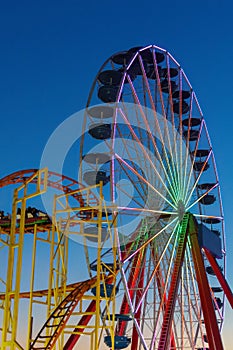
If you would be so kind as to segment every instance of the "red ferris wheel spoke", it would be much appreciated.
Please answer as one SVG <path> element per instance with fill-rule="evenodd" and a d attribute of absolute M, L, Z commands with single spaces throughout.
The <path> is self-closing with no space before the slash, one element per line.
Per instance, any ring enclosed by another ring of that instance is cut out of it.
<path fill-rule="evenodd" d="M 94 311 L 95 313 L 96 307 L 96 301 L 94 300 L 93 299 L 85 311 L 86 315 L 83 315 L 76 327 L 74 328 L 73 333 L 74 334 L 71 334 L 64 346 L 63 350 L 72 350 L 74 346 L 75 346 L 82 334 L 85 330 L 85 326 L 87 326 L 93 316 Z M 77 333 L 78 331 L 78 335 Z"/>

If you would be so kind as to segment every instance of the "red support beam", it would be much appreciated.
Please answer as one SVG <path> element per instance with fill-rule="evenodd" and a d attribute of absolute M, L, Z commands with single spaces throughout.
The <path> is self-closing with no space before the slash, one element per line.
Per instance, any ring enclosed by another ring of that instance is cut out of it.
<path fill-rule="evenodd" d="M 204 319 L 209 346 L 210 350 L 223 350 L 223 346 L 216 316 L 213 302 L 209 285 L 205 269 L 204 261 L 198 241 L 198 228 L 196 220 L 193 216 L 190 216 L 189 225 L 189 235 L 191 244 L 191 248 L 194 264 L 198 286 Z"/>
<path fill-rule="evenodd" d="M 233 294 L 230 287 L 225 278 L 216 260 L 209 251 L 205 248 L 203 248 L 206 256 L 221 286 L 232 308 L 233 308 Z"/>
<path fill-rule="evenodd" d="M 85 314 L 87 315 L 83 315 L 76 327 L 75 326 L 74 332 L 79 332 L 79 334 L 71 334 L 69 338 L 63 348 L 63 350 L 72 350 L 73 348 L 76 344 L 82 334 L 85 330 L 84 326 L 86 326 L 90 321 L 93 316 L 93 314 Z M 93 299 L 86 310 L 86 313 L 94 313 L 96 309 L 96 301 L 94 300 Z"/>
<path fill-rule="evenodd" d="M 96 300 L 92 300 L 86 310 L 84 314 L 81 318 L 76 326 L 73 331 L 74 332 L 76 332 L 76 334 L 71 334 L 63 348 L 63 350 L 72 350 L 78 341 L 82 334 L 85 330 L 85 327 L 83 326 L 87 326 L 93 316 L 96 309 Z M 106 281 L 109 283 L 110 283 L 113 281 L 113 277 L 111 275 L 107 277 Z M 77 333 L 78 331 L 78 335 Z"/>

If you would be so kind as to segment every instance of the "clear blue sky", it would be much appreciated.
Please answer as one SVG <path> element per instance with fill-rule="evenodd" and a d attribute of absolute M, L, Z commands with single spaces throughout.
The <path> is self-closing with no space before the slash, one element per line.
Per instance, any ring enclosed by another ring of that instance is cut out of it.
<path fill-rule="evenodd" d="M 20 1 L 0 2 L 0 41 L 1 45 L 0 64 L 0 100 L 1 132 L 0 143 L 2 158 L 0 170 L 0 177 L 19 169 L 38 167 L 43 148 L 48 138 L 58 124 L 73 113 L 84 107 L 91 84 L 100 66 L 106 58 L 115 52 L 139 45 L 155 44 L 168 50 L 183 67 L 197 95 L 206 120 L 214 149 L 220 178 L 225 212 L 227 246 L 228 250 L 227 273 L 229 282 L 233 287 L 233 215 L 232 211 L 233 185 L 233 166 L 232 162 L 233 136 L 233 96 L 232 92 L 233 76 L 233 26 L 232 22 L 233 4 L 228 0 L 164 1 L 113 1 L 107 0 L 94 1 L 62 0 Z M 226 350 L 232 350 L 232 336 L 233 312 L 227 307 L 223 336 Z"/>

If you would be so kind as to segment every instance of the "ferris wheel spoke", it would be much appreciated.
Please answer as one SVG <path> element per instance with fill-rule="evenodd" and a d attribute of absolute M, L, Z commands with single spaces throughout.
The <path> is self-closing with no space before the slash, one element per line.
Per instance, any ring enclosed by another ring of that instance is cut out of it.
<path fill-rule="evenodd" d="M 196 156 L 196 155 L 200 141 L 201 136 L 204 123 L 203 119 L 202 119 L 200 127 L 198 133 L 197 142 L 196 140 L 195 148 L 193 153 L 193 157 L 192 161 L 191 168 L 189 175 L 188 180 L 186 187 L 188 189 L 190 185 L 191 177 L 192 174 L 194 170 L 194 163 Z M 191 115 L 189 118 L 188 127 L 188 131 L 187 136 L 190 142 L 191 123 Z M 186 146 L 189 148 L 189 145 Z"/>
<path fill-rule="evenodd" d="M 125 115 L 122 110 L 121 113 L 129 128 L 133 136 L 136 140 L 142 151 L 145 158 L 149 163 L 152 169 L 158 178 L 160 182 L 164 187 L 164 188 L 168 194 L 169 194 L 173 201 L 175 201 L 175 194 L 173 186 L 171 185 L 171 181 L 168 174 L 161 157 L 156 144 L 154 143 L 154 139 L 152 135 L 149 133 L 149 135 L 154 144 L 156 153 L 156 156 L 160 163 L 159 164 L 162 168 L 165 175 L 165 177 L 168 182 L 170 189 L 171 187 L 171 192 L 165 183 L 159 171 L 156 167 L 149 155 L 144 146 L 129 123 L 129 122 L 126 115 Z"/>
<path fill-rule="evenodd" d="M 176 199 L 179 195 L 180 191 L 180 189 L 179 168 L 178 155 L 175 137 L 175 133 L 176 133 L 173 125 L 168 127 L 168 125 L 169 121 L 168 121 L 165 116 L 163 120 L 164 128 L 164 143 L 168 143 L 169 153 L 169 158 L 167 154 L 165 154 L 165 158 L 166 162 L 165 165 L 168 169 L 171 182 L 173 182 L 176 187 Z M 171 145 L 171 141 L 172 139 L 172 143 Z"/>
<path fill-rule="evenodd" d="M 144 202 L 147 197 L 147 194 L 146 185 L 144 182 L 140 181 L 135 181 L 135 179 L 133 179 L 132 172 L 130 172 L 128 168 L 124 166 L 122 162 L 118 162 L 121 168 L 127 177 L 131 182 L 134 186 L 139 196 Z M 133 161 L 131 161 L 131 165 L 135 171 L 134 174 L 138 173 L 139 170 L 136 167 Z M 117 188 L 121 187 L 116 183 Z M 139 177 L 136 174 L 137 178 Z M 141 205 L 143 205 L 142 203 Z M 143 169 L 143 166 L 142 167 Z"/>
<path fill-rule="evenodd" d="M 123 117 L 129 128 L 131 133 L 136 141 L 137 141 L 137 145 L 139 146 L 143 153 L 143 155 L 148 162 L 149 162 L 151 169 L 153 169 L 154 172 L 158 178 L 159 182 L 164 186 L 164 188 L 166 191 L 170 196 L 173 201 L 175 201 L 175 194 L 173 189 L 171 186 L 172 194 L 171 192 L 165 183 L 159 171 L 156 167 L 145 148 L 141 141 L 136 134 L 129 122 L 126 116 L 122 110 L 121 111 L 122 117 Z M 166 175 L 166 176 L 168 180 L 168 175 L 165 168 L 161 158 L 160 160 L 160 164 L 162 167 Z M 170 179 L 168 182 L 170 183 L 169 185 L 171 184 Z M 152 137 L 153 138 L 153 142 L 154 142 L 154 138 Z"/>
<path fill-rule="evenodd" d="M 221 216 L 208 215 L 200 214 L 193 214 L 196 218 L 205 219 L 216 219 L 223 220 L 223 217 Z"/>
<path fill-rule="evenodd" d="M 167 171 L 165 167 L 161 156 L 153 136 L 150 131 L 150 129 L 148 130 L 149 126 L 148 124 L 146 125 L 149 138 L 149 139 L 152 143 L 155 151 L 156 152 L 156 156 L 159 161 L 165 175 L 166 179 L 168 182 L 171 189 L 171 191 L 169 190 L 164 181 L 160 173 L 156 167 L 147 151 L 138 136 L 137 136 L 128 119 L 127 116 L 121 108 L 120 112 L 128 127 L 131 133 L 136 141 L 138 146 L 139 146 L 142 151 L 145 158 L 149 163 L 151 167 L 154 171 L 159 180 L 163 185 L 170 196 L 175 202 L 175 197 L 176 193 L 175 190 L 172 185 L 171 180 Z M 143 110 L 142 112 L 144 121 L 147 123 Z"/>
<path fill-rule="evenodd" d="M 142 75 L 143 94 L 143 103 L 144 101 L 143 105 L 146 107 L 148 107 L 147 98 L 146 99 L 147 95 L 147 90 L 149 85 L 147 76 L 146 75 L 145 66 L 144 68 L 143 60 L 140 54 L 138 54 L 138 59 L 141 67 Z M 154 101 L 153 104 L 154 106 Z"/>
<path fill-rule="evenodd" d="M 138 253 L 140 254 L 135 255 L 133 259 L 128 266 L 129 266 L 129 272 L 128 276 L 127 281 L 128 294 L 133 306 L 133 301 L 136 295 L 137 298 L 137 290 L 139 281 L 141 281 L 141 277 L 144 271 L 145 265 L 145 256 L 142 251 Z M 125 293 L 124 292 L 123 300 L 122 298 L 120 313 L 123 314 L 128 314 L 130 310 L 130 306 L 127 302 L 127 297 Z M 120 335 L 125 334 L 126 331 L 127 323 L 120 319 L 117 326 L 118 330 L 118 334 Z M 136 313 L 135 312 L 131 310 L 134 314 L 134 317 L 136 317 Z"/>
<path fill-rule="evenodd" d="M 130 143 L 130 145 L 129 147 L 127 140 L 125 140 L 125 135 L 122 135 L 121 130 L 117 127 L 119 135 L 121 139 L 121 141 L 125 147 L 124 148 L 125 152 L 126 151 L 128 159 L 131 161 L 133 167 L 137 172 L 137 169 L 134 161 L 134 157 L 132 153 L 130 151 L 130 147 L 136 152 L 137 157 L 137 161 L 142 169 L 143 169 L 145 165 L 142 163 L 141 158 L 142 158 L 138 152 L 138 148 L 135 146 L 139 146 L 134 144 L 136 143 Z"/>
<path fill-rule="evenodd" d="M 178 175 L 180 188 L 180 193 L 182 197 L 182 190 L 183 192 L 182 185 L 182 179 L 184 178 L 183 173 L 183 138 L 183 134 L 182 115 L 182 110 L 181 112 L 182 107 L 182 103 L 180 103 L 179 108 L 179 147 L 178 152 L 179 150 L 179 155 L 178 159 L 179 167 Z M 182 79 L 181 70 L 179 73 L 179 91 L 182 91 Z"/>
<path fill-rule="evenodd" d="M 129 194 L 127 191 L 122 188 L 122 186 L 120 186 L 117 182 L 116 184 L 116 188 L 126 196 L 129 200 L 134 202 L 139 208 L 144 208 L 144 205 L 135 198 L 135 194 L 134 196 Z M 141 196 L 141 194 L 138 190 L 138 193 L 143 200 L 145 200 L 145 198 Z M 122 209 L 126 207 L 117 207 L 120 209 L 120 208 Z"/>
<path fill-rule="evenodd" d="M 121 168 L 127 176 L 131 183 L 135 185 L 134 186 L 139 196 L 143 201 L 143 203 L 141 203 L 135 199 L 135 195 L 133 198 L 133 193 L 131 197 L 130 194 L 126 191 L 122 189 L 122 185 L 121 187 L 118 183 L 116 183 L 116 187 L 127 196 L 130 198 L 141 207 L 144 207 L 144 205 L 147 195 L 144 188 L 145 183 L 143 182 L 139 182 L 137 185 L 137 182 L 132 177 L 129 171 L 128 172 L 128 168 L 124 167 L 122 163 L 120 161 L 119 163 Z M 135 171 L 137 172 L 136 168 Z M 142 189 L 142 191 L 139 190 Z"/>
<path fill-rule="evenodd" d="M 216 185 L 211 188 L 211 189 L 207 191 L 197 199 L 197 200 L 190 204 L 190 206 L 186 209 L 189 210 L 194 206 L 201 201 L 201 199 L 205 197 L 209 192 L 218 186 L 218 184 L 216 184 Z"/>
<path fill-rule="evenodd" d="M 180 173 L 181 169 L 181 165 L 180 161 L 181 155 L 178 154 L 179 148 L 177 148 L 177 136 L 179 139 L 179 147 L 182 140 L 182 130 L 179 134 L 175 129 L 174 113 L 173 109 L 172 90 L 171 84 L 170 67 L 169 56 L 166 57 L 167 65 L 167 76 L 169 91 L 169 103 L 171 111 L 172 127 L 172 139 L 169 135 L 169 131 L 167 125 L 168 123 L 167 118 L 167 114 L 164 110 L 164 104 L 162 104 L 164 119 L 165 121 L 166 119 L 166 125 L 165 129 L 167 133 L 170 152 L 172 159 L 172 171 L 174 172 L 175 180 L 178 186 L 178 195 L 180 194 L 181 190 L 181 178 Z M 173 143 L 173 148 L 171 145 L 171 138 Z M 179 74 L 181 77 L 181 70 Z M 160 87 L 161 90 L 161 84 L 159 87 Z"/>
<path fill-rule="evenodd" d="M 187 202 L 188 202 L 187 197 L 189 195 L 189 200 L 191 197 L 189 194 L 189 191 L 190 184 L 194 170 L 194 165 L 196 154 L 198 147 L 203 126 L 203 122 L 202 120 L 201 125 L 199 131 L 198 139 L 197 139 L 195 148 L 194 152 L 194 156 L 192 160 L 191 168 L 189 174 L 187 183 L 186 188 L 186 190 L 184 196 L 184 201 Z M 205 168 L 202 168 L 194 184 L 192 190 L 191 188 L 192 194 L 195 189 L 198 182 L 203 172 L 203 169 Z M 207 158 L 207 162 L 209 160 L 210 154 L 209 154 Z M 188 133 L 190 132 L 188 128 Z M 205 167 L 207 163 L 203 166 Z M 188 119 L 190 120 L 190 118 Z M 190 121 L 188 122 L 190 123 Z"/>
<path fill-rule="evenodd" d="M 174 207 L 172 208 L 176 209 L 176 206 L 171 202 L 161 193 L 150 183 L 134 170 L 132 166 L 131 166 L 123 159 L 117 154 L 115 154 L 115 156 L 119 161 L 123 163 L 133 172 L 146 184 L 156 193 L 166 202 L 167 202 L 169 206 Z"/>
<path fill-rule="evenodd" d="M 174 178 L 177 184 L 178 190 L 177 195 L 179 195 L 180 190 L 179 186 L 180 186 L 179 176 L 178 165 L 179 164 L 178 160 L 177 139 L 178 134 L 177 134 L 174 117 L 173 104 L 171 89 L 171 79 L 169 69 L 169 60 L 167 56 L 167 70 L 168 74 L 169 92 L 169 103 L 171 111 L 172 125 L 172 138 L 173 146 L 171 151 L 172 159 L 172 169 L 174 173 Z M 164 118 L 164 122 L 167 121 L 167 114 L 165 110 L 164 102 L 160 79 L 158 79 L 159 90 L 162 107 L 162 111 Z M 159 74 L 157 70 L 157 74 L 159 78 Z M 170 138 L 167 139 L 170 141 Z M 173 154 L 174 152 L 174 156 L 173 158 Z"/>
<path fill-rule="evenodd" d="M 169 131 L 167 126 L 168 122 L 168 118 L 167 113 L 164 109 L 164 105 L 162 102 L 162 105 L 164 117 L 166 121 L 166 129 L 168 137 L 168 141 L 172 158 L 172 170 L 174 173 L 176 183 L 177 181 L 178 189 L 178 196 L 180 195 L 181 189 L 181 178 L 180 174 L 181 168 L 179 152 L 180 146 L 180 142 L 179 143 L 179 145 L 177 145 L 177 141 L 181 141 L 182 141 L 182 132 L 177 132 L 175 122 L 173 106 L 172 91 L 172 84 L 170 72 L 170 59 L 169 54 L 166 58 L 167 66 L 167 77 L 169 92 L 168 99 L 168 103 L 170 107 L 171 119 L 171 123 L 172 127 L 170 128 L 172 133 L 172 137 L 169 136 Z M 181 71 L 179 68 L 179 75 L 181 78 Z M 160 90 L 161 89 L 161 85 L 159 85 Z M 162 95 L 162 90 L 161 92 L 161 97 Z M 171 140 L 172 142 L 172 147 L 171 144 Z"/>
<path fill-rule="evenodd" d="M 174 177 L 174 169 L 171 169 L 170 164 L 169 158 L 167 154 L 167 152 L 164 141 L 164 135 L 162 135 L 161 129 L 158 121 L 156 115 L 156 111 L 157 110 L 153 109 L 154 118 L 156 126 L 157 132 L 158 130 L 160 140 L 163 148 L 163 154 L 165 158 L 166 162 L 166 166 L 168 167 L 169 173 L 169 177 L 176 186 L 178 185 Z M 151 128 L 149 125 L 146 117 L 144 111 L 143 111 L 135 89 L 133 83 L 129 77 L 130 88 L 131 87 L 135 100 L 135 102 L 139 108 L 148 132 L 151 138 L 154 148 L 159 156 L 161 156 L 159 151 L 157 151 L 157 147 L 154 138 L 151 133 Z M 171 147 L 170 142 L 169 143 L 170 147 L 170 152 L 171 158 L 173 153 Z M 165 128 L 165 130 L 167 126 L 167 122 L 165 118 L 164 117 Z M 154 102 L 150 94 L 150 96 L 151 102 Z M 168 137 L 168 140 L 170 141 L 170 137 Z M 161 164 L 163 163 L 161 160 Z"/>
<path fill-rule="evenodd" d="M 177 131 L 175 125 L 174 118 L 174 114 L 172 110 L 172 129 L 173 141 L 172 139 L 173 144 L 174 154 L 173 158 L 173 162 L 174 176 L 177 184 L 178 190 L 177 195 L 179 195 L 180 191 L 180 185 L 178 167 L 179 162 L 178 160 L 179 156 L 178 158 L 177 140 Z M 172 102 L 170 101 L 169 102 L 171 106 L 171 111 L 172 109 Z M 173 100 L 171 98 L 170 96 L 170 100 Z"/>
<path fill-rule="evenodd" d="M 184 165 L 184 173 L 183 180 L 181 185 L 182 191 L 181 189 L 182 194 L 182 198 L 186 197 L 185 196 L 185 186 L 187 178 L 188 160 L 190 156 L 189 155 L 189 142 L 190 134 L 188 134 L 186 140 L 185 158 L 183 163 Z M 190 104 L 190 107 L 189 118 L 192 112 L 192 106 L 193 94 L 192 92 Z M 183 133 L 183 122 L 181 118 L 180 123 L 180 130 L 182 127 L 182 135 Z"/>
<path fill-rule="evenodd" d="M 123 263 L 127 262 L 129 260 L 142 249 L 143 249 L 152 241 L 163 232 L 167 229 L 173 224 L 175 224 L 178 219 L 176 216 L 174 219 L 165 226 L 162 228 L 148 239 L 138 248 L 134 251 L 128 256 L 123 260 Z"/>
<path fill-rule="evenodd" d="M 157 312 L 157 315 L 155 323 L 155 328 L 152 337 L 150 348 L 150 350 L 153 350 L 155 342 L 157 335 L 159 323 L 159 319 L 163 310 L 164 306 L 164 301 L 166 298 L 167 289 L 170 278 L 172 271 L 172 267 L 174 262 L 174 258 L 176 250 L 176 246 L 178 241 L 178 235 L 175 235 L 175 241 L 173 246 L 172 251 L 168 265 L 166 273 L 166 277 L 164 283 L 163 294 L 160 303 L 159 308 Z"/>
<path fill-rule="evenodd" d="M 131 315 L 133 318 L 134 323 L 139 335 L 141 341 L 143 346 L 144 350 L 149 350 L 146 343 L 143 335 L 141 331 L 141 329 L 137 321 L 133 316 L 134 316 L 134 308 L 131 300 L 130 293 L 128 286 L 127 280 L 123 267 L 120 270 L 122 278 L 122 281 L 125 288 L 125 293 L 127 301 L 129 305 L 131 311 Z"/>
<path fill-rule="evenodd" d="M 176 229 L 179 223 L 177 222 L 176 226 L 174 227 L 173 231 L 170 236 L 163 250 L 153 271 L 147 282 L 147 284 L 148 285 L 144 286 L 144 291 L 141 296 L 141 299 L 139 300 L 135 311 L 137 312 L 141 305 L 142 301 L 143 301 L 146 294 L 147 293 L 150 286 L 152 282 L 160 264 L 170 243 L 176 231 Z"/>
<path fill-rule="evenodd" d="M 150 214 L 154 214 L 159 216 L 158 217 L 156 216 L 151 218 L 156 219 L 154 222 L 154 224 L 157 220 L 162 219 L 166 219 L 172 216 L 173 216 L 177 217 L 177 213 L 173 212 L 166 211 L 162 211 L 145 208 L 141 208 L 129 207 L 124 207 L 118 206 L 119 211 L 120 210 L 124 210 L 132 212 L 135 212 L 135 215 L 138 215 L 138 211 L 140 213 Z"/>
<path fill-rule="evenodd" d="M 200 179 L 203 173 L 207 163 L 209 159 L 212 152 L 212 150 L 211 150 L 208 155 L 205 161 L 195 182 L 192 188 L 191 189 L 189 195 L 188 192 L 188 188 L 186 192 L 186 198 L 187 196 L 189 197 L 185 200 L 187 204 L 190 200 L 193 194 L 194 190 L 195 190 Z M 206 192 L 199 200 L 198 198 L 195 204 L 208 193 L 218 185 L 216 183 L 211 189 Z M 192 205 L 188 207 L 191 208 Z M 187 210 L 189 210 L 188 208 Z"/>
<path fill-rule="evenodd" d="M 188 130 L 186 141 L 185 161 L 184 164 L 184 173 L 182 187 L 182 197 L 185 198 L 186 194 L 186 190 L 189 186 L 190 181 L 191 179 L 190 177 L 193 170 L 193 161 L 191 164 L 191 170 L 189 167 L 188 161 L 190 158 L 190 122 L 192 114 L 193 103 L 194 97 L 194 93 L 192 90 L 190 101 L 189 121 Z M 183 122 L 184 121 L 180 120 L 180 132 L 184 133 L 183 132 Z M 197 150 L 198 144 L 197 142 L 196 146 L 195 151 Z M 188 172 L 187 174 L 187 170 L 189 170 Z M 187 181 L 187 177 L 188 177 L 188 181 Z M 186 180 L 187 182 L 187 184 L 186 185 Z"/>

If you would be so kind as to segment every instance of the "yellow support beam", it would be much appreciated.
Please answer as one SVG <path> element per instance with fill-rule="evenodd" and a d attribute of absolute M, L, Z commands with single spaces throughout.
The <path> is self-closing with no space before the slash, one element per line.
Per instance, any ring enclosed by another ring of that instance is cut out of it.
<path fill-rule="evenodd" d="M 12 209 L 10 236 L 8 247 L 8 253 L 7 276 L 4 303 L 3 323 L 2 332 L 2 341 L 1 350 L 11 349 L 12 350 L 21 349 L 25 350 L 17 341 L 18 320 L 20 297 L 20 293 L 22 273 L 22 267 L 24 243 L 25 227 L 25 217 L 27 201 L 46 192 L 47 188 L 48 174 L 48 169 L 43 169 L 36 172 L 20 186 L 14 190 Z M 19 226 L 19 230 L 17 232 L 17 208 L 21 207 L 21 213 Z M 31 292 L 29 308 L 29 316 L 31 313 L 32 303 L 33 301 Z M 32 272 L 31 287 L 33 287 L 34 264 L 32 264 Z M 32 191 L 31 182 L 35 183 L 36 178 L 36 188 Z M 28 334 L 30 333 L 29 328 L 31 328 L 31 318 L 28 322 Z M 12 294 L 14 297 L 12 300 Z"/>
<path fill-rule="evenodd" d="M 78 287 L 79 283 L 67 284 L 69 249 L 69 238 L 73 235 L 83 238 L 87 268 L 91 276 L 89 249 L 84 231 L 85 224 L 98 226 L 96 256 L 91 255 L 97 266 L 95 273 L 96 285 L 96 295 L 84 294 L 79 302 L 80 304 L 73 312 L 72 316 L 79 319 L 86 315 L 87 303 L 95 302 L 95 310 L 89 313 L 92 318 L 92 322 L 84 326 L 80 325 L 79 329 L 70 330 L 75 327 L 73 320 L 67 323 L 67 327 L 62 328 L 53 349 L 63 349 L 64 343 L 68 333 L 74 335 L 80 334 L 89 338 L 91 350 L 99 349 L 105 330 L 111 334 L 114 348 L 116 277 L 117 272 L 115 231 L 116 227 L 116 218 L 110 219 L 105 203 L 102 190 L 103 184 L 80 189 L 54 196 L 54 204 L 52 222 L 49 227 L 40 232 L 39 224 L 34 224 L 33 231 L 25 235 L 26 226 L 25 215 L 29 200 L 46 192 L 48 179 L 48 173 L 47 169 L 37 171 L 14 191 L 11 220 L 11 226 L 9 234 L 4 234 L 4 244 L 3 249 L 7 250 L 7 263 L 6 280 L 2 278 L 2 283 L 5 287 L 5 293 L 0 295 L 3 305 L 3 324 L 1 332 L 2 338 L 0 350 L 30 350 L 35 337 L 35 329 L 37 322 L 35 315 L 35 306 L 41 305 L 48 321 L 54 311 L 66 297 L 70 293 Z M 38 267 L 39 247 L 44 244 L 46 245 L 48 256 L 48 270 L 45 275 L 46 279 L 47 289 L 35 290 L 36 275 Z M 105 275 L 108 267 L 102 260 L 104 242 L 102 238 L 103 223 L 108 226 L 108 237 L 112 246 L 113 267 L 109 267 L 108 276 Z M 27 305 L 25 321 L 26 333 L 26 342 L 23 346 L 19 344 L 21 326 L 19 317 L 23 305 L 22 300 L 27 300 Z M 26 237 L 32 237 L 30 244 L 29 276 L 27 276 L 28 290 L 22 291 L 22 285 L 25 277 L 23 270 L 28 247 L 25 246 Z M 52 333 L 49 320 L 45 329 L 47 337 L 42 340 L 42 346 L 46 346 Z M 108 282 L 114 285 L 111 297 L 108 296 L 107 287 Z M 17 208 L 21 209 L 20 222 L 17 217 Z M 98 198 L 93 194 L 93 190 L 99 193 Z M 106 311 L 103 320 L 101 309 Z M 59 321 L 50 319 L 53 324 Z"/>

